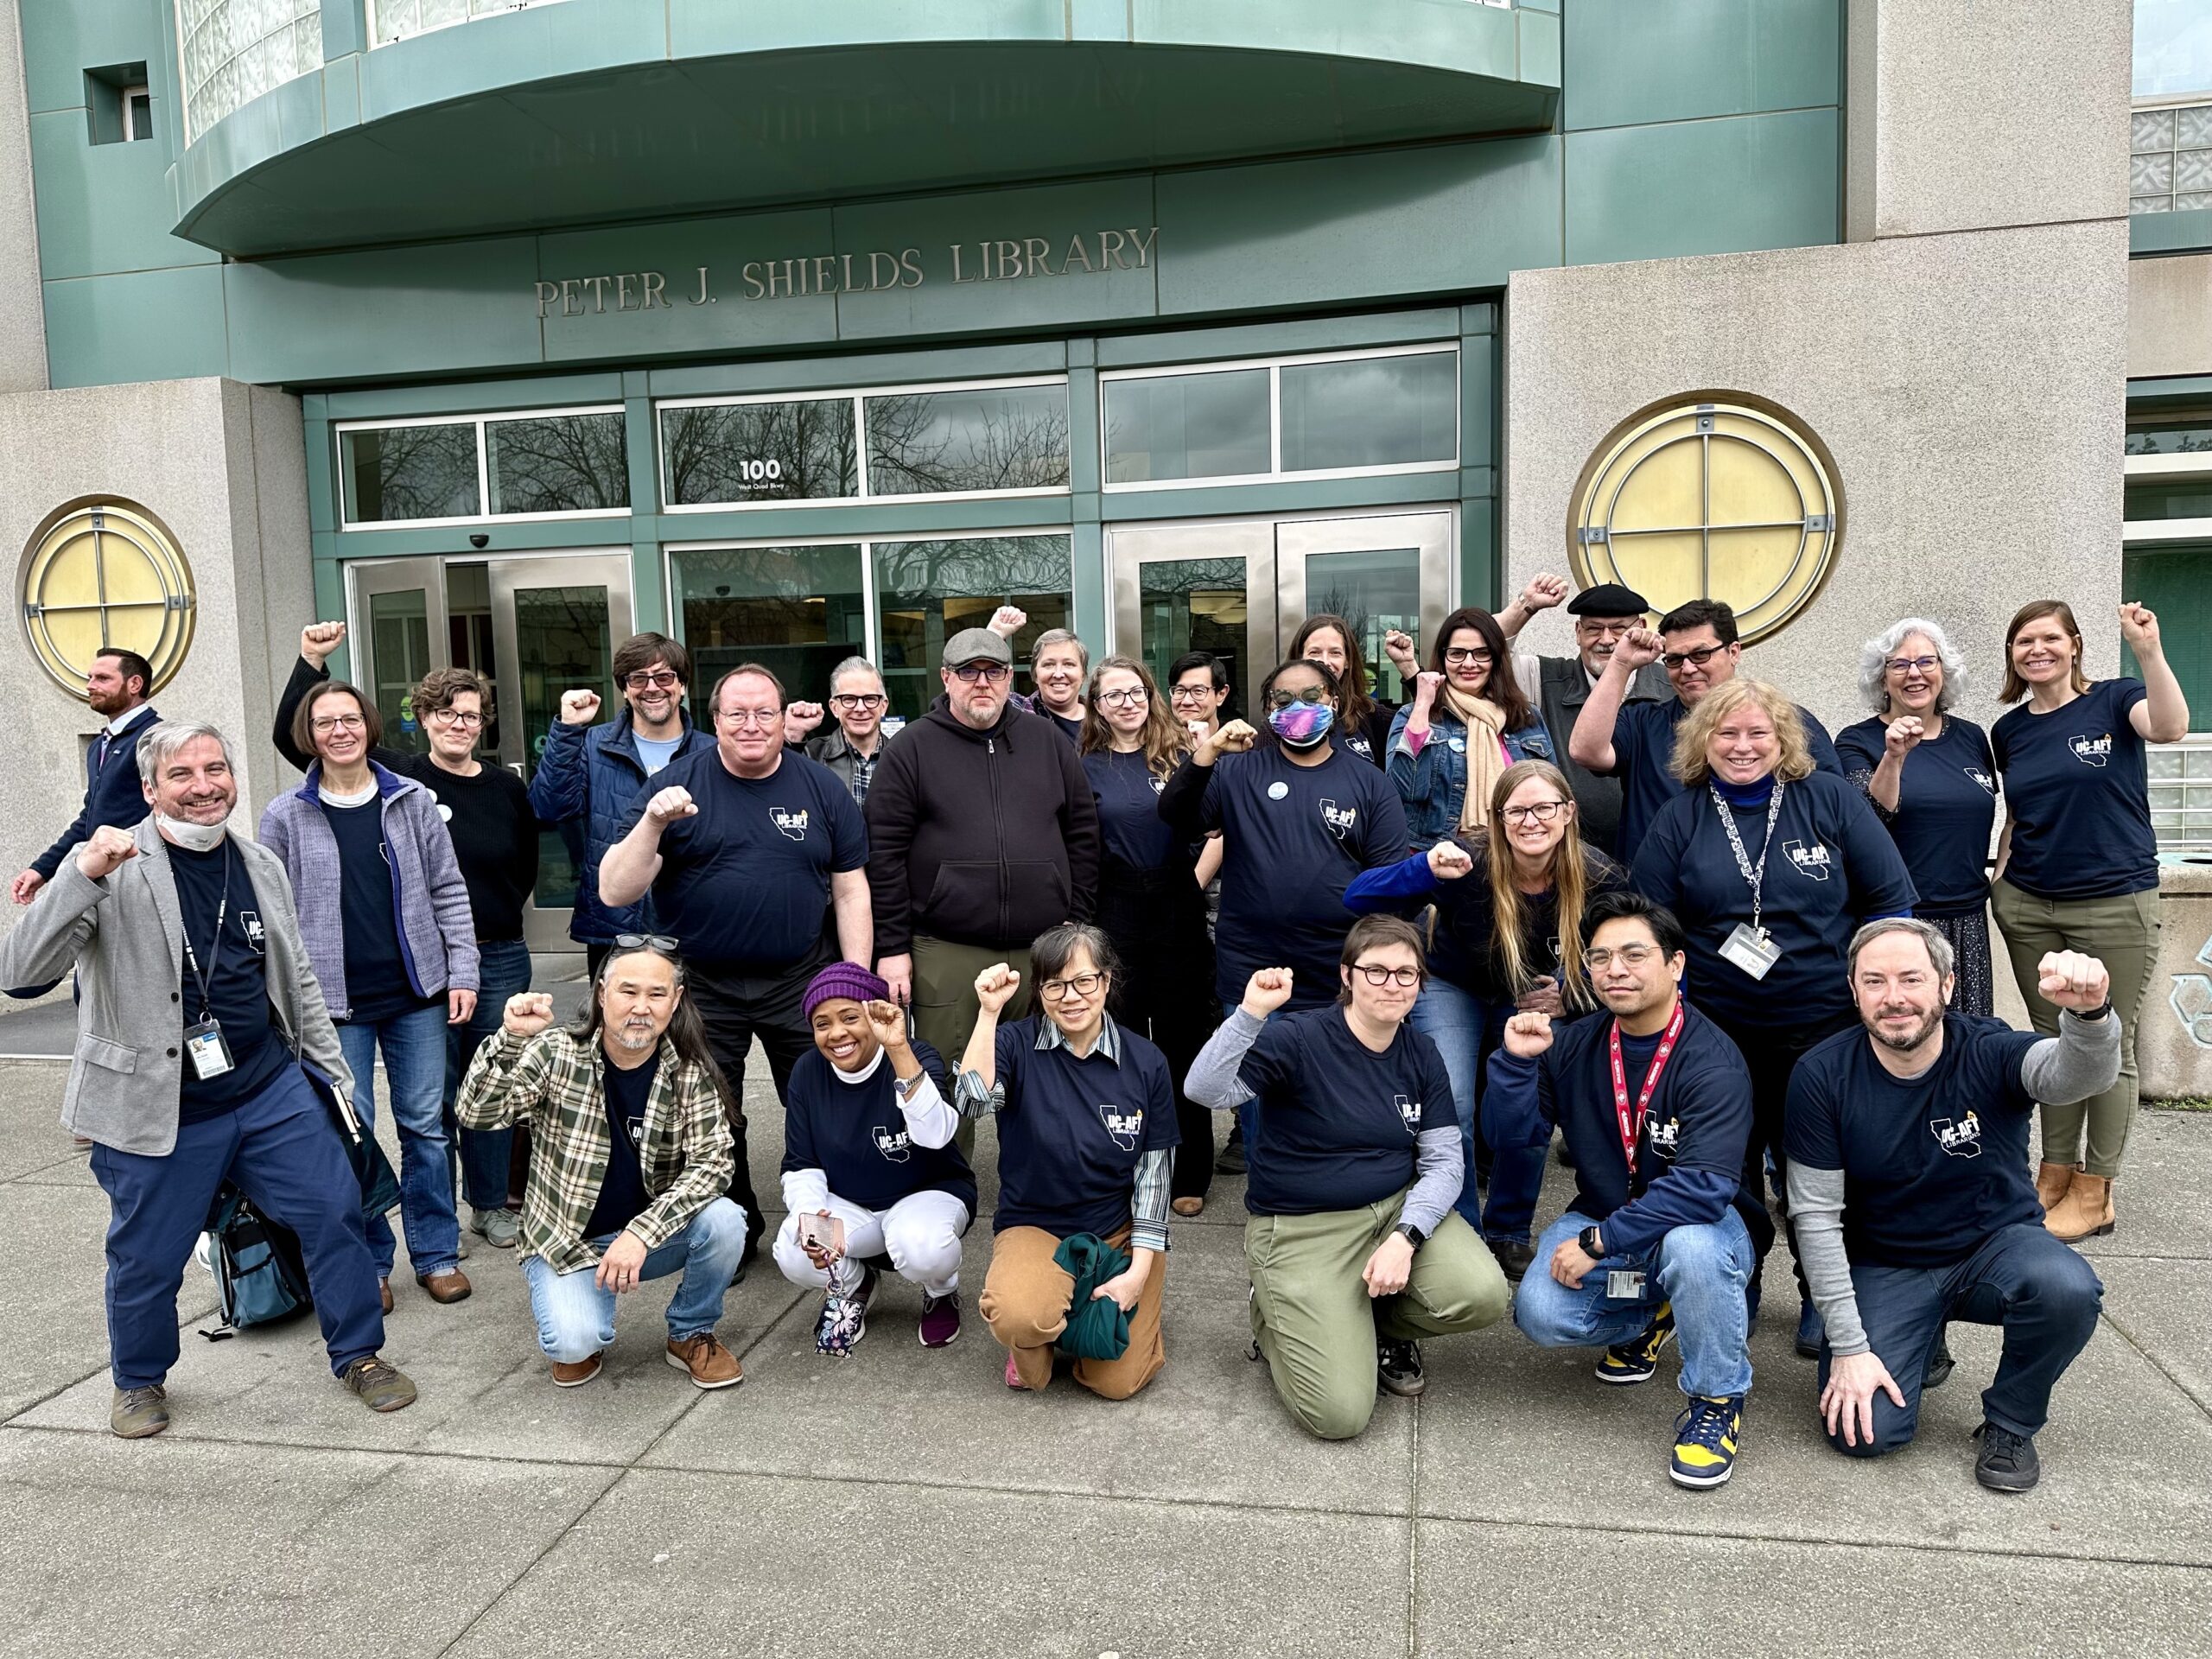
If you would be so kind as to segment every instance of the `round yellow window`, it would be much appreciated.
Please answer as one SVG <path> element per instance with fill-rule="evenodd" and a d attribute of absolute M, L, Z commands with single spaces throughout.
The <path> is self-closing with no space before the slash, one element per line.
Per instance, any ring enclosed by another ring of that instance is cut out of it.
<path fill-rule="evenodd" d="M 1593 455 L 1576 488 L 1567 532 L 1569 561 L 1581 585 L 1618 582 L 1637 590 L 1662 613 L 1693 598 L 1717 598 L 1734 608 L 1742 639 L 1751 641 L 1779 630 L 1813 597 L 1830 567 L 1841 536 L 1842 502 L 1833 461 L 1818 439 L 1787 412 L 1739 394 L 1711 393 L 1652 406 L 1621 423 Z"/>
<path fill-rule="evenodd" d="M 51 677 L 81 699 L 92 659 L 103 649 L 125 648 L 143 656 L 153 665 L 156 690 L 174 677 L 188 651 L 194 627 L 194 597 L 189 569 L 169 532 L 145 509 L 121 500 L 94 499 L 73 504 L 56 513 L 34 539 L 22 563 L 22 617 L 31 650 Z"/>

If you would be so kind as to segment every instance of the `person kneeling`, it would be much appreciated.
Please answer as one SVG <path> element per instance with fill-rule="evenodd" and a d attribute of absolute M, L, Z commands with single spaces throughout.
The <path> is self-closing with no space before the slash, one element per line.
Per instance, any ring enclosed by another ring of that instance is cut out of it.
<path fill-rule="evenodd" d="M 1055 1348 L 1072 1357 L 1075 1382 L 1106 1399 L 1126 1399 L 1145 1387 L 1165 1364 L 1161 1319 L 1173 1155 L 1179 1138 L 1172 1073 L 1153 1044 L 1123 1029 L 1105 1012 L 1119 964 L 1104 933 L 1089 924 L 1063 923 L 1039 935 L 1030 948 L 1036 1014 L 1002 1028 L 998 1022 L 1020 978 L 1007 963 L 988 966 L 975 981 L 980 1011 L 956 1087 L 955 1107 L 964 1117 L 997 1116 L 1001 1188 L 991 1260 L 978 1307 L 996 1340 L 1009 1351 L 1004 1378 L 1008 1388 L 1040 1390 L 1051 1381 Z"/>
<path fill-rule="evenodd" d="M 817 1351 L 842 1357 L 861 1339 L 882 1261 L 924 1292 L 919 1339 L 925 1347 L 946 1347 L 960 1332 L 958 1276 L 963 1237 L 972 1220 L 978 1193 L 969 1164 L 951 1142 L 959 1120 L 950 1105 L 944 1063 L 935 1049 L 907 1035 L 906 1014 L 889 1001 L 887 982 L 856 964 L 841 962 L 824 967 L 810 982 L 801 1001 L 817 1049 L 798 1060 L 787 1087 L 782 1188 L 788 1215 L 773 1243 L 774 1260 L 787 1281 L 825 1292 L 816 1333 Z"/>
<path fill-rule="evenodd" d="M 2046 1423 L 2051 1389 L 2094 1331 L 2103 1287 L 2088 1262 L 2047 1230 L 2030 1171 L 2027 1133 L 2037 1103 L 2063 1106 L 2109 1089 L 2120 1071 L 2121 1039 L 2105 966 L 2094 957 L 2063 950 L 2040 959 L 2038 993 L 2062 1010 L 2056 1038 L 2015 1031 L 1999 1020 L 1948 1010 L 1955 983 L 1951 943 L 1929 922 L 1898 917 L 1866 924 L 1849 945 L 1849 978 L 1864 1029 L 1840 1033 L 1808 1051 L 1791 1081 L 1786 1118 L 1790 1209 L 1811 1293 L 1826 1321 L 1820 1362 L 1821 1407 L 1830 1443 L 1849 1456 L 1878 1457 L 1910 1442 L 1944 1322 L 1954 1318 L 2003 1327 L 2002 1358 L 1982 1403 L 1975 1478 L 1991 1491 L 2025 1491 L 2040 1479 L 2034 1437 Z"/>
<path fill-rule="evenodd" d="M 715 1334 L 746 1240 L 746 1213 L 726 1197 L 734 1160 L 721 1093 L 697 1016 L 683 996 L 682 964 L 654 943 L 618 944 L 602 963 L 586 1016 L 575 1029 L 553 1028 L 551 998 L 526 991 L 507 1001 L 501 1030 L 479 1050 L 456 1098 L 456 1114 L 464 1127 L 486 1131 L 525 1123 L 532 1143 L 518 1244 L 539 1337 L 556 1386 L 578 1387 L 599 1375 L 603 1351 L 613 1340 L 616 1297 L 680 1269 L 683 1276 L 667 1312 L 666 1360 L 705 1390 L 741 1382 L 741 1366 Z"/>
<path fill-rule="evenodd" d="M 1595 991 L 1611 1014 L 1554 1029 L 1547 1014 L 1519 1014 L 1506 1024 L 1503 1052 L 1492 1058 L 1484 1104 L 1484 1128 L 1493 1147 L 1544 1147 L 1557 1122 L 1577 1172 L 1575 1202 L 1540 1238 L 1535 1270 L 1522 1281 L 1514 1309 L 1518 1327 L 1540 1346 L 1605 1346 L 1595 1370 L 1600 1382 L 1634 1385 L 1651 1379 L 1668 1340 L 1680 1335 L 1685 1409 L 1676 1421 L 1669 1475 L 1679 1485 L 1714 1488 L 1730 1478 L 1739 1443 L 1743 1403 L 1751 1384 L 1746 1291 L 1757 1257 L 1743 1212 L 1760 1201 L 1742 1182 L 1753 1117 L 1750 1076 L 1737 1046 L 1681 999 L 1685 933 L 1671 912 L 1629 891 L 1595 899 L 1584 914 L 1586 957 Z"/>
<path fill-rule="evenodd" d="M 1202 1050 L 1185 1084 L 1190 1098 L 1220 1111 L 1255 1101 L 1249 1137 L 1246 1241 L 1255 1355 L 1268 1358 L 1277 1394 L 1302 1427 L 1324 1440 L 1351 1439 L 1367 1428 L 1380 1387 L 1406 1396 L 1425 1388 L 1418 1339 L 1477 1329 L 1503 1318 L 1509 1294 L 1498 1262 L 1455 1209 L 1465 1169 L 1450 1079 L 1435 1044 L 1407 1023 L 1427 971 L 1419 934 L 1407 921 L 1378 914 L 1354 923 L 1341 952 L 1337 1003 L 1302 1013 L 1277 1014 L 1294 993 L 1292 969 L 1263 967 L 1251 975 L 1239 1005 Z"/>

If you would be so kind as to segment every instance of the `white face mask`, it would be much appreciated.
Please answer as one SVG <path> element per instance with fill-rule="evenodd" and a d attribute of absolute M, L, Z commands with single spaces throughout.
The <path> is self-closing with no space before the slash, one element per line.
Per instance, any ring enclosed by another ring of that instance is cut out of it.
<path fill-rule="evenodd" d="M 220 844 L 226 832 L 225 822 L 205 825 L 172 817 L 156 811 L 154 816 L 157 828 L 168 839 L 188 849 L 200 852 L 211 850 Z"/>

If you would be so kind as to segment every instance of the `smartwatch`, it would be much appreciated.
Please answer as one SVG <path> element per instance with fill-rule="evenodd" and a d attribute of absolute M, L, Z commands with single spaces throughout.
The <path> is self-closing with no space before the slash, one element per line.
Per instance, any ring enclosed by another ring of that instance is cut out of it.
<path fill-rule="evenodd" d="M 1603 1259 L 1604 1253 L 1600 1245 L 1599 1227 L 1594 1224 L 1582 1229 L 1578 1236 L 1578 1245 L 1584 1254 L 1593 1261 Z"/>
<path fill-rule="evenodd" d="M 1414 1249 L 1417 1250 L 1424 1245 L 1427 1236 L 1416 1226 L 1410 1223 L 1402 1222 L 1394 1230 L 1406 1237 Z"/>

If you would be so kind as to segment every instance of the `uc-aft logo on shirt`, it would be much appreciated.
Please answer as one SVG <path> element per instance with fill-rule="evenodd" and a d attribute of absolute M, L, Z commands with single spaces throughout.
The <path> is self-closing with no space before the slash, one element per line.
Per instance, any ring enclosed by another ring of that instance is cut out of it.
<path fill-rule="evenodd" d="M 1674 1160 L 1679 1148 L 1681 1128 L 1679 1118 L 1670 1118 L 1662 1124 L 1655 1121 L 1647 1122 L 1647 1134 L 1650 1150 L 1656 1157 L 1670 1163 Z"/>
<path fill-rule="evenodd" d="M 1394 1103 L 1403 1124 L 1409 1132 L 1418 1133 L 1421 1125 L 1422 1112 L 1422 1103 L 1411 1100 L 1402 1092 L 1394 1096 Z"/>
<path fill-rule="evenodd" d="M 1136 1151 L 1142 1130 L 1144 1112 L 1141 1108 L 1125 1110 L 1112 1104 L 1100 1104 L 1096 1109 L 1102 1122 L 1118 1149 L 1124 1151 Z"/>
<path fill-rule="evenodd" d="M 804 810 L 797 810 L 772 806 L 769 810 L 772 822 L 783 836 L 796 842 L 804 841 L 809 823 L 809 812 Z"/>
<path fill-rule="evenodd" d="M 1825 844 L 1816 841 L 1808 844 L 1792 838 L 1784 842 L 1785 852 L 1797 873 L 1811 880 L 1825 881 L 1829 879 L 1832 855 Z"/>
<path fill-rule="evenodd" d="M 1962 768 L 1966 775 L 1986 792 L 1993 796 L 1997 791 L 1996 781 L 1989 772 L 1977 766 L 1969 766 Z"/>
<path fill-rule="evenodd" d="M 1340 807 L 1331 798 L 1324 798 L 1319 803 L 1320 812 L 1325 827 L 1340 841 L 1344 840 L 1355 823 L 1357 817 L 1357 809 L 1351 807 Z"/>
<path fill-rule="evenodd" d="M 873 1139 L 877 1151 L 888 1160 L 896 1163 L 907 1162 L 910 1157 L 910 1135 L 904 1130 L 894 1132 L 880 1126 L 873 1129 Z"/>
<path fill-rule="evenodd" d="M 2107 766 L 2113 749 L 2113 741 L 2109 733 L 2093 737 L 2084 734 L 2077 734 L 2069 740 L 2068 747 L 2074 756 L 2084 764 L 2099 769 Z"/>
<path fill-rule="evenodd" d="M 1969 1110 L 1962 1120 L 1938 1119 L 1931 1121 L 1930 1128 L 1942 1149 L 1952 1157 L 1972 1158 L 1980 1156 L 1981 1128 L 1977 1114 Z"/>

